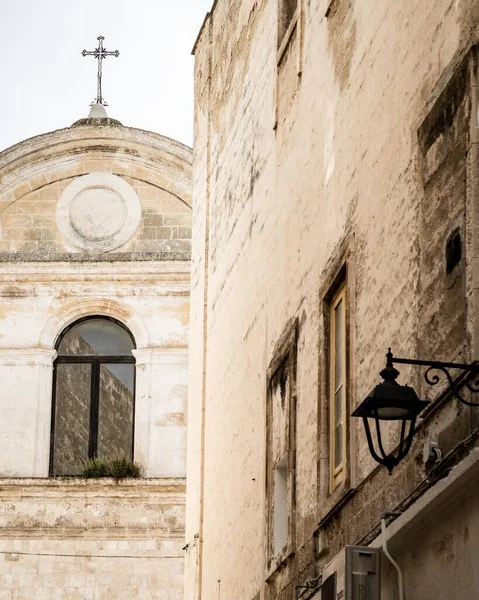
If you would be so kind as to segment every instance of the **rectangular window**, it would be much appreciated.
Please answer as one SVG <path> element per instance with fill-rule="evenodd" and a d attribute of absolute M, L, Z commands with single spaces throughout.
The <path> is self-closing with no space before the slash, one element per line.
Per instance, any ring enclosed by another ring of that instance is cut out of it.
<path fill-rule="evenodd" d="M 267 459 L 266 471 L 268 571 L 272 571 L 293 552 L 294 527 L 295 473 L 295 414 L 296 340 L 297 332 L 295 320 L 282 337 L 269 368 L 267 376 Z"/>
<path fill-rule="evenodd" d="M 347 391 L 346 374 L 346 288 L 344 283 L 333 297 L 330 306 L 330 345 L 329 378 L 330 385 L 329 402 L 330 428 L 330 492 L 334 491 L 345 478 L 346 464 L 346 395 Z"/>

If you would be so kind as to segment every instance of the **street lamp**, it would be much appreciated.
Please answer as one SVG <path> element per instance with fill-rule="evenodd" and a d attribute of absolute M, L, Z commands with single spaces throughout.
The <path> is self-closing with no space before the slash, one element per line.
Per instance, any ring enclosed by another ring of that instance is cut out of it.
<path fill-rule="evenodd" d="M 430 385 L 435 385 L 441 380 L 438 374 L 431 375 L 431 371 L 440 371 L 445 375 L 449 383 L 449 391 L 461 402 L 469 406 L 479 406 L 479 403 L 470 402 L 460 395 L 458 387 L 448 370 L 449 368 L 462 370 L 463 374 L 471 373 L 479 376 L 479 364 L 447 363 L 442 362 L 400 358 L 394 358 L 390 348 L 386 356 L 386 367 L 379 373 L 384 381 L 374 387 L 365 400 L 357 407 L 351 416 L 363 418 L 364 425 L 370 453 L 376 461 L 386 467 L 390 473 L 409 452 L 414 435 L 417 416 L 430 403 L 419 399 L 414 389 L 406 385 L 399 385 L 396 380 L 400 372 L 394 367 L 394 363 L 415 365 L 428 367 L 424 376 L 426 382 Z M 401 422 L 400 438 L 396 453 L 387 454 L 384 449 L 381 433 L 381 421 L 396 421 Z M 464 385 L 473 393 L 479 393 L 479 382 L 466 379 Z M 374 420 L 376 433 L 377 449 L 374 443 L 369 420 Z"/>

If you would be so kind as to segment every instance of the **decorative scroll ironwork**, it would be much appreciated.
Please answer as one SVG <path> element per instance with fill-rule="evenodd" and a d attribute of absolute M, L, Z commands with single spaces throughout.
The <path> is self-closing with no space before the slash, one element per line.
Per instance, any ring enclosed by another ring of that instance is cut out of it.
<path fill-rule="evenodd" d="M 389 347 L 388 358 L 390 353 L 390 359 L 392 364 L 404 364 L 427 367 L 424 375 L 424 379 L 428 385 L 435 386 L 444 380 L 441 374 L 446 378 L 448 385 L 447 392 L 451 393 L 457 400 L 465 405 L 475 407 L 479 407 L 479 401 L 475 402 L 468 401 L 460 392 L 461 385 L 465 387 L 473 394 L 479 394 L 479 363 L 475 362 L 471 363 L 460 363 L 422 360 L 402 358 L 396 358 L 391 354 L 391 350 Z M 458 377 L 454 378 L 449 369 L 460 371 Z"/>
<path fill-rule="evenodd" d="M 390 347 L 386 357 L 386 367 L 380 372 L 383 382 L 375 386 L 368 396 L 352 413 L 352 417 L 362 417 L 370 453 L 376 462 L 386 467 L 390 473 L 408 453 L 411 447 L 414 434 L 417 417 L 430 402 L 419 399 L 414 389 L 406 385 L 400 385 L 396 380 L 400 373 L 393 364 L 404 364 L 425 367 L 424 380 L 429 386 L 435 386 L 446 379 L 448 386 L 443 393 L 443 397 L 450 394 L 463 404 L 472 407 L 479 406 L 479 401 L 471 402 L 464 397 L 460 390 L 466 389 L 472 394 L 479 394 L 479 362 L 461 363 L 433 361 L 403 358 L 394 358 Z M 382 421 L 402 421 L 399 442 L 395 447 L 395 452 L 388 454 L 385 450 L 381 434 L 381 425 Z M 369 420 L 374 420 L 376 443 L 374 442 Z M 456 378 L 451 374 L 451 370 L 461 372 Z"/>
<path fill-rule="evenodd" d="M 82 56 L 94 56 L 98 61 L 97 84 L 97 97 L 93 100 L 92 104 L 99 104 L 104 106 L 108 106 L 108 105 L 102 96 L 102 60 L 109 56 L 119 57 L 119 50 L 112 51 L 108 51 L 103 48 L 103 40 L 106 39 L 102 36 L 99 36 L 97 39 L 99 43 L 97 48 L 92 51 L 88 51 L 84 49 L 82 52 Z"/>

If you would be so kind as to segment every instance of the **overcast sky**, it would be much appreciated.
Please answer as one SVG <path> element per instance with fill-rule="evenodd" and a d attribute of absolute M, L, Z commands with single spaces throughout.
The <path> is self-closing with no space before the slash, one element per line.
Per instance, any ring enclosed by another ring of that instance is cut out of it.
<path fill-rule="evenodd" d="M 94 50 L 99 35 L 105 36 L 104 47 L 108 50 L 119 50 L 121 56 L 104 60 L 103 95 L 108 103 L 107 114 L 127 125 L 154 131 L 192 145 L 193 82 L 193 59 L 191 51 L 205 15 L 212 5 L 212 0 L 0 0 L 0 151 L 31 136 L 71 125 L 77 119 L 87 116 L 90 104 L 96 95 L 96 79 L 97 61 L 92 57 L 82 57 L 81 50 Z"/>

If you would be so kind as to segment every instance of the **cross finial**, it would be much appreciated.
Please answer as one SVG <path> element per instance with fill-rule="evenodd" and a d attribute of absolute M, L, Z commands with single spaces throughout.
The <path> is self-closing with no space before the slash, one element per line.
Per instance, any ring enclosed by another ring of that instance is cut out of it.
<path fill-rule="evenodd" d="M 102 35 L 97 38 L 98 42 L 98 46 L 95 50 L 91 51 L 83 50 L 81 55 L 86 56 L 91 55 L 98 60 L 97 90 L 97 96 L 91 104 L 99 104 L 104 106 L 108 106 L 106 102 L 102 96 L 102 60 L 108 56 L 112 56 L 119 57 L 119 50 L 112 51 L 108 51 L 103 48 L 103 40 L 105 39 Z"/>

